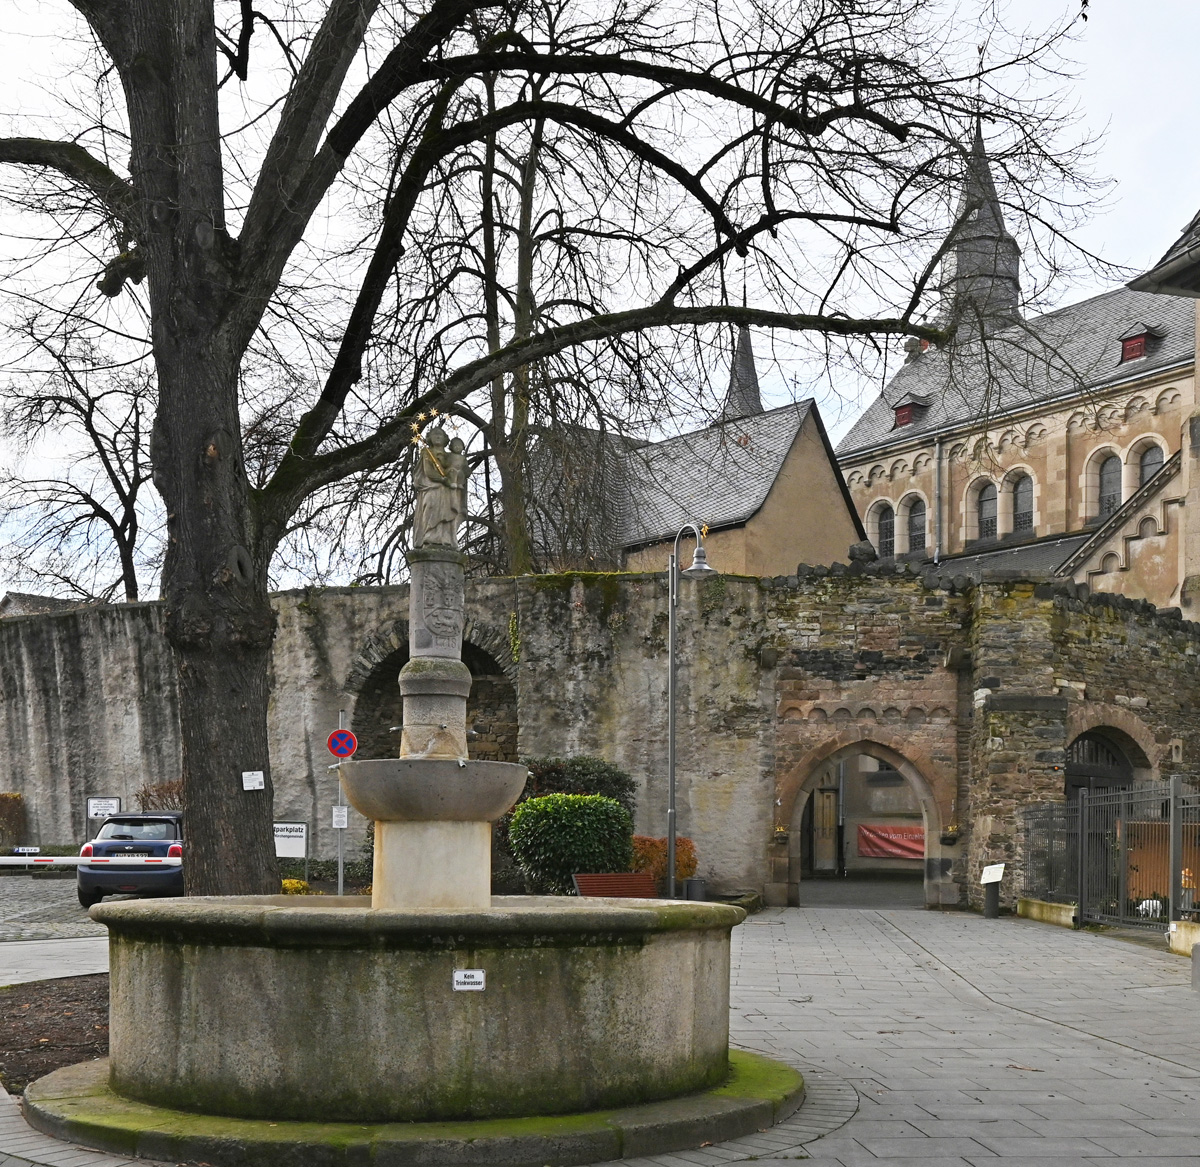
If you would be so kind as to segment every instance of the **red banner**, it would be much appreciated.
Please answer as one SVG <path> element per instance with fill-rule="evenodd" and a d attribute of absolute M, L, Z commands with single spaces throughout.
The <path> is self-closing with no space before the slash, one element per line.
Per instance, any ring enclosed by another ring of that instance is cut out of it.
<path fill-rule="evenodd" d="M 904 858 L 923 859 L 925 851 L 925 836 L 924 827 L 920 825 L 858 825 L 858 857 L 887 858 Z"/>

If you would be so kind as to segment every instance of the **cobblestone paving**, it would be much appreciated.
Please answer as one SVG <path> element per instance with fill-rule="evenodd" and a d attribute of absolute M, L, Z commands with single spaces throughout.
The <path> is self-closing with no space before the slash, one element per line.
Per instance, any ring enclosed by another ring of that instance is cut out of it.
<path fill-rule="evenodd" d="M 774 909 L 752 918 L 734 933 L 731 1034 L 734 1044 L 781 1058 L 805 1070 L 810 1089 L 805 1105 L 786 1123 L 750 1137 L 690 1152 L 626 1161 L 625 1167 L 715 1167 L 730 1162 L 810 1159 L 828 1167 L 919 1163 L 924 1167 L 979 1167 L 1006 1162 L 1025 1167 L 1066 1167 L 1071 1164 L 1153 1167 L 1197 1167 L 1200 1153 L 1200 998 L 1191 991 L 1189 961 L 1102 935 L 1077 933 L 1025 921 L 903 910 Z M 16 1127 L 0 1107 L 0 1167 L 53 1163 L 61 1167 L 116 1167 L 129 1161 L 77 1150 Z"/>
<path fill-rule="evenodd" d="M 22 875 L 7 875 L 0 878 L 0 941 L 33 940 L 99 936 L 108 934 L 103 926 L 92 922 L 78 903 L 75 879 L 36 879 Z"/>

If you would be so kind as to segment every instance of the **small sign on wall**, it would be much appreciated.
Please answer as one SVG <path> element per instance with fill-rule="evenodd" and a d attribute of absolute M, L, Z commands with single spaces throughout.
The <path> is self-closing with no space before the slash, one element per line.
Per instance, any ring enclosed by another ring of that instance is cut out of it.
<path fill-rule="evenodd" d="M 453 973 L 452 986 L 455 991 L 484 991 L 486 980 L 485 970 L 479 969 L 456 969 Z"/>
<path fill-rule="evenodd" d="M 88 797 L 87 802 L 87 818 L 92 819 L 98 819 L 120 814 L 121 810 L 121 799 L 117 797 Z"/>

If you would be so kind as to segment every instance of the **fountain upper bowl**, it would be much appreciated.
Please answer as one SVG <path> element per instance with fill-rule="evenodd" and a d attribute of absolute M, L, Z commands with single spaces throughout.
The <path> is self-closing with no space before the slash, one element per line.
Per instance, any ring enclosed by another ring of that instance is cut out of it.
<path fill-rule="evenodd" d="M 378 821 L 443 821 L 488 822 L 497 820 L 512 807 L 520 795 L 528 775 L 526 767 L 513 763 L 477 760 L 394 758 L 343 761 L 339 767 L 342 784 L 350 803 L 365 817 Z"/>

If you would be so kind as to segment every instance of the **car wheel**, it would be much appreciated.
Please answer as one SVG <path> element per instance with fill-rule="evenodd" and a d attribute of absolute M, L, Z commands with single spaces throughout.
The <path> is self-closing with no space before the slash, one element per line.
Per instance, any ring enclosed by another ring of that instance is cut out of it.
<path fill-rule="evenodd" d="M 95 891 L 91 891 L 80 888 L 78 891 L 78 899 L 82 908 L 88 909 L 101 901 L 103 897 L 102 893 Z"/>

